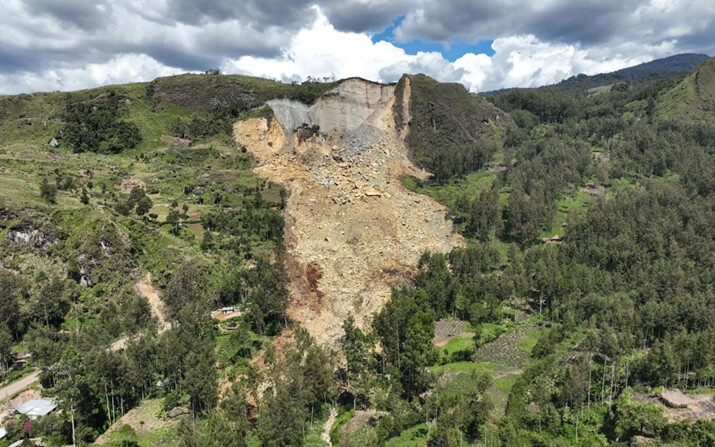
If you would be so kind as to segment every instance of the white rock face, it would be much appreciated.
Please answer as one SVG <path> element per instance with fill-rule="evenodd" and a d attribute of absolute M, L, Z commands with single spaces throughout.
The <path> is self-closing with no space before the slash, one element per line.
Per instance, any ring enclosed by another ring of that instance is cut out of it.
<path fill-rule="evenodd" d="M 292 131 L 304 124 L 309 126 L 318 125 L 321 132 L 326 134 L 345 135 L 363 125 L 378 108 L 387 104 L 392 98 L 394 94 L 394 86 L 376 84 L 355 78 L 346 80 L 320 98 L 310 107 L 300 102 L 282 99 L 269 101 L 267 104 L 272 108 L 276 117 L 284 129 Z"/>

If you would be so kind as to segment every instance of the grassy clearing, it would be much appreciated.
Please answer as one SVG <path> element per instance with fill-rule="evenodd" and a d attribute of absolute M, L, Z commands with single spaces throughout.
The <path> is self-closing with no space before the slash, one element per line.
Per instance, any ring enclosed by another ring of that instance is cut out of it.
<path fill-rule="evenodd" d="M 538 327 L 533 327 L 527 331 L 525 338 L 522 338 L 517 341 L 517 346 L 519 350 L 525 353 L 530 355 L 538 340 L 541 335 L 545 329 Z"/>
<path fill-rule="evenodd" d="M 561 198 L 556 202 L 557 210 L 550 227 L 540 232 L 539 237 L 551 237 L 557 234 L 563 236 L 566 229 L 564 227 L 570 213 L 584 208 L 588 207 L 594 198 L 587 193 L 577 189 L 577 190 Z"/>
<path fill-rule="evenodd" d="M 385 443 L 385 447 L 421 447 L 426 446 L 428 438 L 427 436 L 428 432 L 428 428 L 426 424 L 421 424 L 402 432 L 399 436 L 392 438 Z"/>
<path fill-rule="evenodd" d="M 469 336 L 470 337 L 456 337 L 450 340 L 441 350 L 442 354 L 450 355 L 456 352 L 466 350 L 474 347 L 474 342 L 473 337 Z"/>
<path fill-rule="evenodd" d="M 177 430 L 178 420 L 166 420 L 161 417 L 161 412 L 162 403 L 161 399 L 151 399 L 145 401 L 123 417 L 101 437 L 97 439 L 96 444 L 111 447 L 121 447 L 128 441 L 134 441 L 141 447 L 168 447 L 176 444 L 179 438 Z"/>

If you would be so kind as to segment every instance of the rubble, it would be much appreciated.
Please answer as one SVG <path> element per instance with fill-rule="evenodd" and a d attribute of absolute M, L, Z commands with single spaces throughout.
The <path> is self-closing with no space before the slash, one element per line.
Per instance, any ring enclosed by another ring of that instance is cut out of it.
<path fill-rule="evenodd" d="M 265 178 L 282 185 L 287 191 L 284 241 L 287 251 L 286 269 L 289 276 L 292 304 L 288 313 L 321 342 L 334 344 L 340 335 L 344 319 L 352 315 L 359 326 L 365 327 L 374 312 L 379 311 L 389 298 L 391 286 L 403 284 L 413 271 L 422 252 L 426 250 L 446 252 L 463 242 L 452 230 L 452 222 L 445 219 L 446 208 L 431 199 L 408 191 L 399 180 L 404 174 L 425 178 L 427 174 L 411 162 L 404 141 L 405 131 L 397 128 L 393 114 L 394 87 L 375 84 L 360 80 L 350 80 L 318 100 L 311 110 L 319 112 L 310 119 L 321 123 L 321 133 L 299 141 L 291 127 L 297 116 L 304 120 L 303 105 L 290 110 L 290 102 L 282 101 L 282 110 L 274 119 L 256 118 L 235 123 L 234 134 L 239 146 L 245 146 L 259 160 L 253 171 Z"/>

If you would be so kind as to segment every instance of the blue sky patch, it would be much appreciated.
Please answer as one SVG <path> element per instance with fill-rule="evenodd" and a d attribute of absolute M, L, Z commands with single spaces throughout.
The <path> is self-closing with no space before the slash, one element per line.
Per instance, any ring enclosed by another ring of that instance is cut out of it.
<path fill-rule="evenodd" d="M 394 20 L 392 25 L 381 32 L 371 36 L 372 41 L 375 43 L 382 41 L 388 42 L 395 46 L 404 50 L 408 54 L 415 54 L 420 51 L 425 52 L 438 52 L 442 54 L 445 59 L 453 62 L 462 56 L 467 53 L 482 54 L 486 54 L 491 57 L 495 53 L 491 46 L 494 40 L 479 41 L 477 44 L 469 44 L 457 39 L 447 47 L 441 43 L 429 42 L 417 39 L 404 43 L 397 42 L 394 36 L 394 30 L 403 21 L 404 15 Z"/>

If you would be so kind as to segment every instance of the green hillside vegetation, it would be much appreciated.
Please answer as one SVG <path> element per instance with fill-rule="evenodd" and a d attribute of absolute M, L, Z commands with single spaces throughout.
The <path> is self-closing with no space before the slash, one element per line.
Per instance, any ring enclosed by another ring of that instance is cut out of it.
<path fill-rule="evenodd" d="M 478 334 L 473 351 L 495 327 L 523 320 L 522 311 L 540 316 L 550 326 L 527 338 L 508 341 L 509 328 L 471 355 L 474 361 L 496 365 L 514 362 L 494 355 L 517 347 L 530 351 L 530 360 L 520 364 L 524 373 L 509 376 L 507 411 L 500 416 L 496 406 L 486 410 L 490 418 L 477 435 L 458 422 L 440 432 L 438 423 L 430 425 L 427 445 L 457 445 L 465 439 L 476 443 L 493 433 L 495 445 L 627 445 L 634 436 L 646 436 L 663 445 L 700 445 L 715 434 L 715 426 L 703 420 L 688 434 L 683 423 L 667 423 L 659 410 L 635 409 L 628 397 L 631 388 L 645 394 L 658 387 L 694 388 L 712 383 L 715 352 L 709 347 L 715 315 L 709 310 L 715 298 L 709 286 L 715 261 L 714 192 L 713 185 L 715 121 L 664 120 L 656 111 L 669 107 L 675 82 L 660 82 L 641 87 L 623 86 L 596 96 L 571 97 L 549 90 L 514 90 L 492 98 L 496 106 L 509 113 L 518 127 L 507 131 L 504 145 L 483 168 L 465 176 L 455 168 L 447 180 L 420 182 L 410 177 L 402 180 L 408 188 L 430 195 L 448 206 L 460 232 L 469 238 L 468 246 L 445 256 L 425 254 L 414 285 L 423 292 L 435 319 L 453 317 L 470 321 Z M 465 338 L 455 338 L 444 349 L 438 371 L 467 374 L 483 363 L 465 363 L 453 353 L 464 351 Z M 539 238 L 560 235 L 564 241 L 544 245 Z M 613 384 L 604 394 L 599 378 L 609 380 L 612 372 Z M 650 417 L 661 418 L 653 431 L 648 429 Z M 447 411 L 452 421 L 459 405 L 453 404 Z"/>
<path fill-rule="evenodd" d="M 4 375 L 14 352 L 33 352 L 32 364 L 40 369 L 45 394 L 58 398 L 63 411 L 31 426 L 31 436 L 42 436 L 49 445 L 87 445 L 130 409 L 142 403 L 158 406 L 156 420 L 178 406 L 189 412 L 166 430 L 119 430 L 109 434 L 110 445 L 251 446 L 318 445 L 333 406 L 338 412 L 329 434 L 334 446 L 560 446 L 629 445 L 638 435 L 665 446 L 709 446 L 715 437 L 712 420 L 668 422 L 660 406 L 641 403 L 633 397 L 676 387 L 689 393 L 711 393 L 715 378 L 715 223 L 715 122 L 706 114 L 702 120 L 671 119 L 660 112 L 672 106 L 675 80 L 639 86 L 621 85 L 596 96 L 571 96 L 548 90 L 516 90 L 493 97 L 471 95 L 459 85 L 440 84 L 424 76 L 411 76 L 411 118 L 396 105 L 398 124 L 409 124 L 408 145 L 418 164 L 436 174 L 428 182 L 406 177 L 402 183 L 445 204 L 467 244 L 446 254 L 424 252 L 417 267 L 363 331 L 347 318 L 337 354 L 319 345 L 285 316 L 287 295 L 282 265 L 283 191 L 251 174 L 251 157 L 231 140 L 230 124 L 243 117 L 269 114 L 262 102 L 271 97 L 288 97 L 309 103 L 333 84 L 288 85 L 239 76 L 187 75 L 68 94 L 39 94 L 5 98 L 0 127 L 0 237 L 9 242 L 0 245 L 0 364 Z M 162 296 L 168 328 L 161 327 L 149 301 L 136 289 L 149 273 Z M 433 343 L 438 320 L 460 320 L 465 330 L 436 347 Z M 209 318 L 209 309 L 238 304 L 244 314 L 221 323 Z M 293 331 L 295 343 L 269 343 L 284 327 Z M 18 417 L 7 440 L 20 439 L 24 420 Z M 109 348 L 122 337 L 129 337 L 124 350 Z M 223 385 L 219 403 L 219 379 L 236 379 L 232 386 Z"/>
<path fill-rule="evenodd" d="M 659 117 L 687 122 L 712 122 L 715 112 L 715 58 L 710 58 L 698 67 L 681 82 L 664 95 L 663 100 L 659 102 L 656 110 Z"/>
<path fill-rule="evenodd" d="M 709 57 L 705 55 L 685 53 L 655 60 L 612 72 L 589 76 L 584 74 L 573 76 L 556 84 L 543 87 L 543 88 L 569 94 L 582 93 L 602 87 L 609 87 L 615 84 L 625 82 L 634 86 L 642 86 L 662 80 L 673 80 L 690 73 Z"/>
<path fill-rule="evenodd" d="M 284 313 L 288 301 L 282 272 L 283 190 L 258 178 L 250 170 L 252 158 L 232 141 L 232 124 L 243 117 L 266 112 L 257 109 L 269 98 L 286 97 L 310 103 L 333 84 L 288 85 L 262 79 L 214 75 L 184 75 L 145 83 L 113 86 L 72 93 L 45 93 L 0 97 L 0 291 L 0 384 L 19 375 L 9 369 L 16 352 L 33 352 L 31 367 L 41 367 L 41 383 L 48 395 L 59 399 L 63 413 L 34 428 L 32 434 L 44 437 L 52 445 L 86 445 L 144 398 L 157 398 L 187 406 L 193 414 L 203 414 L 215 407 L 218 376 L 244 374 L 251 369 L 248 363 L 265 341 L 290 324 Z M 225 305 L 239 305 L 241 330 L 233 337 L 219 336 L 225 329 L 209 318 L 209 311 Z M 150 302 L 138 292 L 138 283 L 150 272 L 152 285 L 161 292 L 168 327 L 161 327 Z M 124 338 L 125 349 L 109 348 Z M 218 358 L 222 369 L 214 369 Z"/>
<path fill-rule="evenodd" d="M 453 174 L 464 175 L 482 168 L 502 145 L 504 130 L 513 124 L 511 119 L 504 113 L 479 96 L 469 94 L 463 85 L 440 83 L 424 75 L 409 76 L 411 92 L 410 98 L 409 123 L 403 123 L 407 115 L 400 110 L 402 94 L 407 77 L 403 77 L 397 84 L 395 110 L 399 126 L 406 124 L 410 125 L 407 141 L 411 151 L 418 163 L 426 168 L 438 182 L 446 182 Z"/>

